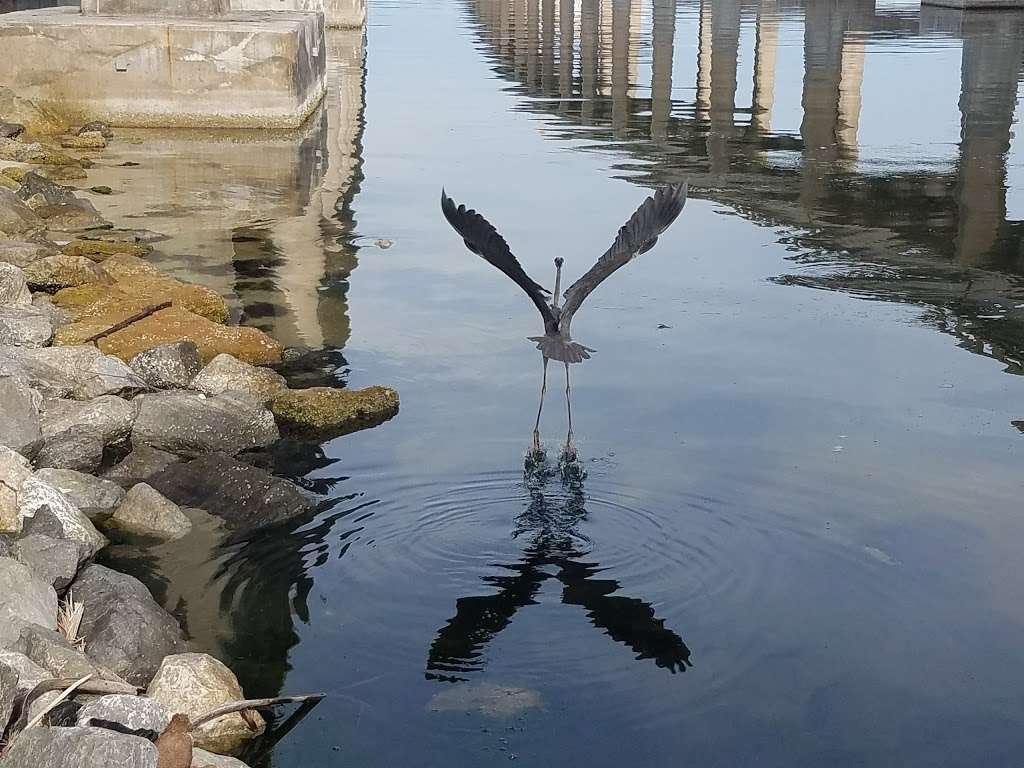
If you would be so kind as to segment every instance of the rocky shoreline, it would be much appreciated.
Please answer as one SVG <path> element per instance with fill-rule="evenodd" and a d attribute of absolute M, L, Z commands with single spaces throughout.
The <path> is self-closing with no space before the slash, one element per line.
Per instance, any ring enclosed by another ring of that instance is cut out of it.
<path fill-rule="evenodd" d="M 116 228 L 66 182 L 87 189 L 88 167 L 114 137 L 107 125 L 91 124 L 59 140 L 60 149 L 26 139 L 20 126 L 0 121 L 0 536 L 0 767 L 238 768 L 244 764 L 230 756 L 265 729 L 256 709 L 228 713 L 193 726 L 213 710 L 245 699 L 235 674 L 211 655 L 191 652 L 184 630 L 139 580 L 94 562 L 110 539 L 159 543 L 183 537 L 196 525 L 215 525 L 243 533 L 314 513 L 314 500 L 299 487 L 246 461 L 248 452 L 271 447 L 283 436 L 317 441 L 381 423 L 397 413 L 398 394 L 384 386 L 355 391 L 325 387 L 292 389 L 274 366 L 299 364 L 308 350 L 286 349 L 259 329 L 228 324 L 230 313 L 224 298 L 203 286 L 174 279 L 145 260 L 161 237 L 154 232 Z"/>

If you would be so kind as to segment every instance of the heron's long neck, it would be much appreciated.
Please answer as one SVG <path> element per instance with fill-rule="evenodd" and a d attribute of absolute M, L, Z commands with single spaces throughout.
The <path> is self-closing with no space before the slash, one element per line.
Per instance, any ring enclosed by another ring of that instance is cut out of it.
<path fill-rule="evenodd" d="M 556 265 L 556 276 L 552 301 L 553 308 L 557 309 L 559 305 L 561 273 L 562 265 Z"/>

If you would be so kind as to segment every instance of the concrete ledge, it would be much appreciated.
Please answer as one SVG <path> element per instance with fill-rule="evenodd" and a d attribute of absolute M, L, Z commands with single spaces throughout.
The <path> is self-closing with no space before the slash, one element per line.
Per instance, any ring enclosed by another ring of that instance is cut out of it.
<path fill-rule="evenodd" d="M 326 26 L 330 28 L 361 28 L 366 22 L 366 7 L 365 0 L 231 0 L 231 7 L 237 11 L 297 11 L 320 12 L 324 14 Z"/>
<path fill-rule="evenodd" d="M 922 5 L 928 5 L 965 10 L 972 9 L 1020 9 L 1024 8 L 1024 0 L 921 0 Z"/>
<path fill-rule="evenodd" d="M 0 48 L 3 52 L 3 81 L 13 92 L 48 109 L 71 124 L 99 118 L 121 126 L 260 127 L 294 127 L 300 125 L 321 100 L 325 92 L 326 50 L 323 17 L 316 13 L 237 12 L 215 19 L 83 16 L 76 8 L 53 8 L 0 15 Z"/>

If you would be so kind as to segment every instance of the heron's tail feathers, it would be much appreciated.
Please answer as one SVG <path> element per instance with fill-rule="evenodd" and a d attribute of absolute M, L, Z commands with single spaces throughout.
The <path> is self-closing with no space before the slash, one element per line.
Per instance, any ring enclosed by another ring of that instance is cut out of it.
<path fill-rule="evenodd" d="M 529 340 L 536 342 L 538 348 L 546 358 L 570 364 L 580 363 L 589 358 L 596 350 L 590 348 L 576 342 L 566 340 L 557 336 L 547 336 L 529 337 Z"/>

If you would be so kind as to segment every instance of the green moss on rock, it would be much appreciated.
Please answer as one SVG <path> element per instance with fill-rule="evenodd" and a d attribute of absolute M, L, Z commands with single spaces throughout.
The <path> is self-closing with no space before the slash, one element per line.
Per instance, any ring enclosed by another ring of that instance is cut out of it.
<path fill-rule="evenodd" d="M 285 391 L 274 397 L 270 407 L 280 426 L 289 431 L 319 435 L 340 435 L 375 426 L 388 420 L 397 413 L 399 406 L 398 393 L 393 389 L 381 386 L 372 386 L 361 390 L 338 389 L 323 387 Z"/>

